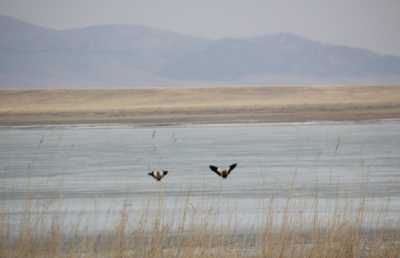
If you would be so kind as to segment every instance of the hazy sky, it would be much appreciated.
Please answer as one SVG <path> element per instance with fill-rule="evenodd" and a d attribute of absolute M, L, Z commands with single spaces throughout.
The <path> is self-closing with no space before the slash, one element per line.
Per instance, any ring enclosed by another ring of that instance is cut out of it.
<path fill-rule="evenodd" d="M 249 0 L 102 0 L 0 0 L 0 13 L 16 17 L 32 23 L 60 29 L 98 24 L 140 24 L 208 38 L 235 37 L 251 36 L 269 33 L 282 32 L 292 32 L 309 38 L 331 43 L 367 48 L 384 53 L 389 53 L 400 55 L 400 0 Z"/>

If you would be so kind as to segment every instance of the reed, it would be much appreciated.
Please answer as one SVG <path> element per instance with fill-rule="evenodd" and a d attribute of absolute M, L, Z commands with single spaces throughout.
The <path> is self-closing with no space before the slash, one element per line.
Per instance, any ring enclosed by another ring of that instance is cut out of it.
<path fill-rule="evenodd" d="M 279 218 L 274 210 L 274 199 L 267 200 L 263 206 L 262 218 L 248 230 L 241 230 L 233 218 L 222 224 L 216 219 L 220 214 L 220 210 L 211 208 L 203 212 L 193 211 L 188 196 L 184 203 L 174 211 L 173 221 L 165 218 L 166 209 L 160 196 L 159 206 L 154 216 L 149 216 L 148 208 L 144 208 L 140 214 L 130 212 L 126 207 L 121 209 L 113 230 L 101 230 L 95 233 L 88 231 L 84 223 L 77 223 L 69 227 L 69 232 L 65 231 L 66 226 L 63 221 L 65 215 L 48 215 L 46 204 L 41 206 L 28 200 L 23 215 L 17 222 L 16 228 L 8 212 L 2 210 L 0 218 L 0 257 L 9 258 L 60 258 L 91 258 L 96 257 L 129 258 L 180 257 L 184 258 L 199 257 L 254 257 L 277 258 L 358 258 L 362 257 L 385 258 L 398 258 L 400 254 L 400 235 L 399 224 L 387 229 L 380 223 L 386 216 L 385 212 L 378 212 L 372 217 L 365 214 L 366 198 L 361 199 L 357 204 L 338 205 L 323 222 L 317 210 L 320 200 L 316 196 L 312 208 L 315 212 L 311 216 L 299 213 L 292 212 L 292 202 L 289 197 Z M 130 223 L 132 216 L 138 216 L 135 224 Z M 32 210 L 36 212 L 34 217 Z"/>

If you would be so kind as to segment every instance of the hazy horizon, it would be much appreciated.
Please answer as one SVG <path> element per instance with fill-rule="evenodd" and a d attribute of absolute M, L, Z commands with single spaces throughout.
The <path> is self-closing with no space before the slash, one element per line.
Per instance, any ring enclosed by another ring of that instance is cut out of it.
<path fill-rule="evenodd" d="M 37 25 L 57 29 L 77 28 L 95 25 L 114 24 L 141 25 L 199 37 L 215 39 L 229 37 L 238 38 L 277 33 L 291 33 L 321 42 L 369 49 L 384 54 L 400 55 L 400 35 L 398 28 L 400 21 L 400 1 L 395 0 L 375 1 L 370 0 L 332 1 L 266 1 L 252 0 L 244 2 L 223 0 L 217 1 L 206 0 L 201 2 L 177 0 L 165 1 L 152 0 L 148 1 L 130 1 L 122 0 L 110 2 L 103 0 L 74 1 L 57 0 L 39 0 L 35 1 L 13 0 L 0 0 L 0 14 L 10 16 Z"/>

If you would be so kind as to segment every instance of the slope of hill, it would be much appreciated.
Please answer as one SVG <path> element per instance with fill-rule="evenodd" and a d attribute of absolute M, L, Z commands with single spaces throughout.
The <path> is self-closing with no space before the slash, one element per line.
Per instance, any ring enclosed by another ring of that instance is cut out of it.
<path fill-rule="evenodd" d="M 33 25 L 7 16 L 0 16 L 0 87 L 4 88 L 111 87 L 128 87 L 152 85 L 176 85 L 188 83 L 287 83 L 301 84 L 310 82 L 315 83 L 348 83 L 395 84 L 400 82 L 400 58 L 395 56 L 385 56 L 367 50 L 323 44 L 290 34 L 280 34 L 266 35 L 254 38 L 209 40 L 141 26 L 119 25 L 106 25 L 64 30 L 56 30 Z"/>
<path fill-rule="evenodd" d="M 207 80 L 237 80 L 245 82 L 251 80 L 263 81 L 269 78 L 313 78 L 314 80 L 329 81 L 361 80 L 368 77 L 383 78 L 400 74 L 400 59 L 392 56 L 383 56 L 367 50 L 326 45 L 291 34 L 277 34 L 248 39 L 225 39 L 217 41 L 201 52 L 196 52 L 183 57 L 163 71 L 166 75 L 176 78 Z"/>

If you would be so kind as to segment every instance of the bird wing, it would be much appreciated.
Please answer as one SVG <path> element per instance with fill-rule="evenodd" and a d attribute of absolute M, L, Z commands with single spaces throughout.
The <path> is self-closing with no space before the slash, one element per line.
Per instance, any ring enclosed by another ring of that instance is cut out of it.
<path fill-rule="evenodd" d="M 237 163 L 233 163 L 235 164 L 230 165 L 228 169 L 228 175 L 237 165 Z"/>
<path fill-rule="evenodd" d="M 152 172 L 148 173 L 148 175 L 154 177 L 152 178 L 157 179 L 156 175 L 155 177 L 153 170 Z"/>
<path fill-rule="evenodd" d="M 168 174 L 168 170 L 163 170 L 163 176 L 162 174 L 163 177 Z"/>
<path fill-rule="evenodd" d="M 221 176 L 221 174 L 218 167 L 211 165 L 210 164 L 209 168 L 218 175 Z"/>

